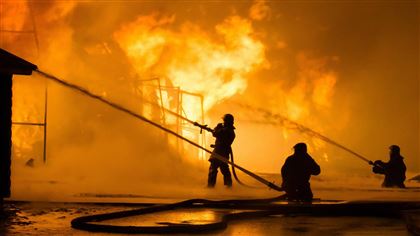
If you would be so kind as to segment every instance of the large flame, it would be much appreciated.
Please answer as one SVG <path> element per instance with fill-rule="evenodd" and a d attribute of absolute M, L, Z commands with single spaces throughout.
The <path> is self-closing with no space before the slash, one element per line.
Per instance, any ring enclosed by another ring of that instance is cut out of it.
<path fill-rule="evenodd" d="M 249 80 L 253 73 L 267 66 L 268 62 L 282 56 L 282 50 L 289 50 L 289 42 L 276 39 L 274 44 L 264 36 L 267 32 L 263 26 L 255 32 L 254 25 L 262 26 L 274 17 L 268 2 L 261 0 L 256 0 L 249 9 L 248 14 L 233 13 L 222 20 L 212 28 L 204 27 L 198 22 L 189 21 L 181 22 L 176 17 L 178 12 L 165 15 L 157 13 L 139 15 L 132 21 L 132 17 L 112 26 L 105 32 L 113 32 L 113 38 L 125 54 L 140 79 L 160 78 L 158 84 L 155 80 L 150 82 L 155 88 L 162 85 L 166 89 L 144 89 L 144 82 L 136 83 L 142 86 L 143 98 L 155 102 L 192 120 L 203 121 L 203 113 L 232 96 L 242 93 L 247 89 Z M 295 55 L 296 73 L 279 76 L 274 72 L 270 75 L 263 75 L 264 79 L 253 81 L 253 88 L 249 87 L 250 94 L 259 94 L 249 100 L 256 100 L 263 98 L 261 104 L 269 110 L 275 111 L 319 131 L 323 131 L 323 123 L 313 119 L 314 112 L 328 113 L 338 75 L 329 66 L 329 58 L 310 56 L 305 52 Z M 98 34 L 98 38 L 87 43 L 79 41 L 75 44 L 74 36 L 78 29 L 64 20 L 71 15 L 78 3 L 74 1 L 58 1 L 47 8 L 37 8 L 36 17 L 39 30 L 41 46 L 47 52 L 40 55 L 41 66 L 50 69 L 54 72 L 66 76 L 64 67 L 49 66 L 70 63 L 69 69 L 82 64 L 82 68 L 91 66 L 80 60 L 74 48 L 80 47 L 89 55 L 95 54 L 118 58 L 115 46 L 111 41 L 106 41 L 103 35 Z M 9 28 L 13 30 L 20 30 L 30 23 L 30 2 L 20 0 L 19 3 L 2 11 L 3 28 Z M 180 125 L 182 135 L 197 140 L 197 129 L 185 128 L 178 119 L 163 112 L 155 107 L 143 105 L 142 113 L 152 119 L 162 121 L 175 130 L 175 125 Z M 282 137 L 291 143 L 295 132 L 284 128 Z M 324 144 L 313 140 L 311 147 L 322 151 Z M 266 77 L 279 77 L 277 86 L 274 82 L 267 82 Z M 265 55 L 269 48 L 278 50 L 276 55 Z M 27 111 L 15 109 L 14 114 L 26 113 Z M 90 75 L 92 71 L 80 70 Z M 182 98 L 178 95 L 181 90 L 183 94 Z M 108 91 L 96 91 L 104 94 Z M 289 81 L 286 88 L 284 81 Z M 61 40 L 51 40 L 56 37 Z M 45 28 L 52 28 L 51 32 Z M 205 123 L 212 122 L 207 119 Z"/>
<path fill-rule="evenodd" d="M 24 28 L 25 22 L 25 16 L 29 14 L 29 8 L 27 2 L 22 1 L 11 2 L 7 1 L 3 2 L 3 0 L 0 4 L 0 30 L 5 31 L 0 33 L 0 43 L 10 42 L 15 39 L 19 35 L 15 32 L 20 31 Z"/>
<path fill-rule="evenodd" d="M 223 22 L 215 27 L 215 32 L 211 35 L 201 30 L 199 26 L 189 23 L 185 23 L 177 30 L 170 29 L 175 20 L 174 16 L 159 17 L 158 15 L 140 16 L 135 21 L 124 26 L 115 33 L 115 38 L 127 55 L 141 77 L 154 76 L 169 78 L 173 85 L 187 91 L 204 95 L 204 110 L 206 111 L 219 102 L 245 90 L 247 86 L 247 74 L 262 66 L 265 60 L 264 45 L 253 36 L 253 29 L 250 21 L 238 16 L 229 17 Z M 182 102 L 190 119 L 198 119 L 200 112 L 196 99 L 190 99 L 186 97 Z"/>
<path fill-rule="evenodd" d="M 286 106 L 288 118 L 289 117 L 294 120 L 301 120 L 306 118 L 310 118 L 310 109 L 317 110 L 324 110 L 329 108 L 331 104 L 331 100 L 334 93 L 335 84 L 337 80 L 337 76 L 335 72 L 327 67 L 328 58 L 314 58 L 301 53 L 296 56 L 296 62 L 298 66 L 297 82 L 287 94 Z"/>
<path fill-rule="evenodd" d="M 311 128 L 321 132 L 324 130 L 323 125 L 318 122 L 314 122 L 312 114 L 314 112 L 319 112 L 323 113 L 327 112 L 331 105 L 332 98 L 334 94 L 334 90 L 338 75 L 331 69 L 327 67 L 329 61 L 334 61 L 338 59 L 325 57 L 319 58 L 314 58 L 303 53 L 299 53 L 296 57 L 296 62 L 298 66 L 297 82 L 287 94 L 286 107 L 287 116 L 291 119 L 310 126 Z M 311 145 L 315 150 L 319 150 L 325 148 L 325 143 L 316 139 L 311 139 Z M 288 139 L 288 132 L 290 131 L 283 130 L 284 139 Z M 321 155 L 325 161 L 328 161 L 328 156 L 325 152 Z"/>

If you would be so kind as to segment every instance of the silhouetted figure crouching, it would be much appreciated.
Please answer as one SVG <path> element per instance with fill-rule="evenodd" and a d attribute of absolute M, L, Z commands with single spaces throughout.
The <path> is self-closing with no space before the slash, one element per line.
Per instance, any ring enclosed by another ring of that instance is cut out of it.
<path fill-rule="evenodd" d="M 307 201 L 311 201 L 313 197 L 309 182 L 311 175 L 320 175 L 320 167 L 314 160 L 307 152 L 307 147 L 305 143 L 299 143 L 294 146 L 294 154 L 288 157 L 285 162 L 281 169 L 281 173 L 283 181 L 282 186 L 286 193 L 286 198 L 289 200 Z"/>
<path fill-rule="evenodd" d="M 235 138 L 234 126 L 234 117 L 230 114 L 225 114 L 223 118 L 224 124 L 220 123 L 216 126 L 212 132 L 213 135 L 216 139 L 213 152 L 210 157 L 209 162 L 211 163 L 209 168 L 208 181 L 208 187 L 215 187 L 218 170 L 219 167 L 224 177 L 224 185 L 228 187 L 232 187 L 232 180 L 231 175 L 228 164 L 216 158 L 215 155 L 220 156 L 228 161 L 231 151 L 232 151 L 231 146 Z"/>
<path fill-rule="evenodd" d="M 406 167 L 404 163 L 403 158 L 400 154 L 400 147 L 396 145 L 389 146 L 390 152 L 390 160 L 386 163 L 378 160 L 373 163 L 373 172 L 377 174 L 385 174 L 384 182 L 382 184 L 383 187 L 394 187 L 405 188 L 404 182 L 406 178 L 405 174 L 406 170 Z"/>

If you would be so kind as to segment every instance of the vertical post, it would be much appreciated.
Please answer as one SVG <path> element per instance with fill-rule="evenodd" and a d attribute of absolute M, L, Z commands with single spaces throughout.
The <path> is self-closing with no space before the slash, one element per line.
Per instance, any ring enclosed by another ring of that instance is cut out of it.
<path fill-rule="evenodd" d="M 45 97 L 44 114 L 44 127 L 43 125 L 44 137 L 43 154 L 43 162 L 46 163 L 47 155 L 46 151 L 47 143 L 47 119 L 48 99 L 48 88 L 46 83 L 45 92 Z"/>
<path fill-rule="evenodd" d="M 159 92 L 161 106 L 162 118 L 162 124 L 165 125 L 166 125 L 166 119 L 165 108 L 163 100 L 162 87 L 160 82 L 160 78 L 158 77 L 159 78 L 155 78 L 157 79 Z M 167 143 L 168 141 L 168 133 L 166 132 L 164 132 L 164 136 Z"/>
<path fill-rule="evenodd" d="M 0 199 L 10 197 L 10 189 L 11 183 L 10 179 L 11 171 L 10 169 L 11 165 L 11 144 L 12 146 L 11 138 L 12 108 L 12 79 L 13 75 L 5 73 L 0 73 L 0 136 Z"/>
<path fill-rule="evenodd" d="M 180 107 L 179 109 L 180 113 L 178 113 L 182 115 L 183 109 L 183 93 L 181 89 L 179 89 L 179 107 Z M 179 134 L 183 136 L 182 123 L 182 119 L 179 119 L 180 130 Z M 179 153 L 182 153 L 183 155 L 184 149 L 183 142 L 179 142 L 180 146 Z"/>
<path fill-rule="evenodd" d="M 201 124 L 205 124 L 204 111 L 204 98 L 201 94 L 199 97 L 200 97 L 201 113 Z M 202 132 L 201 139 L 202 137 L 202 140 L 201 145 L 205 147 L 206 147 L 206 132 Z M 205 160 L 205 158 L 206 152 L 203 150 L 201 150 L 202 155 L 201 155 L 203 160 Z"/>
<path fill-rule="evenodd" d="M 158 82 L 158 86 L 160 99 L 161 108 L 162 116 L 162 124 L 166 125 L 166 119 L 165 108 L 163 100 L 162 87 L 160 82 L 160 78 L 156 78 L 157 82 Z"/>
<path fill-rule="evenodd" d="M 177 101 L 177 107 L 176 114 L 177 112 L 178 116 L 176 116 L 176 133 L 182 135 L 180 129 L 180 116 L 182 115 L 181 111 L 180 96 L 180 88 L 178 87 L 176 87 Z M 176 145 L 178 153 L 181 153 L 179 152 L 180 148 L 180 142 L 178 136 L 176 139 Z"/>

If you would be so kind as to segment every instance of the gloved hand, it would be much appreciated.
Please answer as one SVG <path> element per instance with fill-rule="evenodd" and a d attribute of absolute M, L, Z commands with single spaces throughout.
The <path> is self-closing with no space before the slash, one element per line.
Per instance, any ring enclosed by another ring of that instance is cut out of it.
<path fill-rule="evenodd" d="M 373 166 L 372 171 L 377 174 L 384 174 L 385 172 L 385 167 L 384 163 L 380 160 L 375 160 L 377 161 L 373 162 Z"/>
<path fill-rule="evenodd" d="M 216 127 L 215 126 L 215 130 L 223 128 L 223 124 L 222 123 L 218 123 Z"/>

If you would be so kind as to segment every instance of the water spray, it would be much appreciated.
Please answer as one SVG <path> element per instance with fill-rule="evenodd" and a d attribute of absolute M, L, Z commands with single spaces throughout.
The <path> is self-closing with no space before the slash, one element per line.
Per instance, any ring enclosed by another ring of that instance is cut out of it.
<path fill-rule="evenodd" d="M 269 181 L 238 165 L 228 160 L 216 153 L 214 153 L 191 140 L 190 140 L 175 132 L 157 123 L 152 121 L 141 115 L 135 112 L 116 103 L 106 99 L 103 97 L 95 94 L 82 87 L 63 80 L 37 69 L 35 72 L 48 79 L 58 83 L 72 89 L 77 91 L 91 98 L 99 101 L 110 106 L 115 109 L 125 113 L 136 118 L 145 122 L 155 127 L 173 135 L 182 140 L 208 153 L 213 153 L 213 157 L 230 165 L 240 170 L 246 174 L 267 186 L 272 189 L 279 191 L 283 191 L 282 188 Z M 191 121 L 184 117 L 183 119 L 188 121 L 193 124 L 196 122 Z M 178 114 L 174 113 L 175 114 L 179 116 Z"/>
<path fill-rule="evenodd" d="M 291 125 L 295 129 L 302 133 L 304 133 L 328 143 L 341 149 L 366 162 L 370 165 L 375 165 L 372 161 L 360 154 L 342 145 L 320 133 L 311 129 L 288 118 L 280 114 L 276 114 L 269 111 L 263 108 L 255 107 L 237 102 L 234 103 L 234 104 L 244 108 L 249 109 L 253 111 L 257 111 L 261 113 L 266 117 L 274 118 L 277 122 L 276 121 L 275 125 L 284 125 L 282 126 Z"/>

